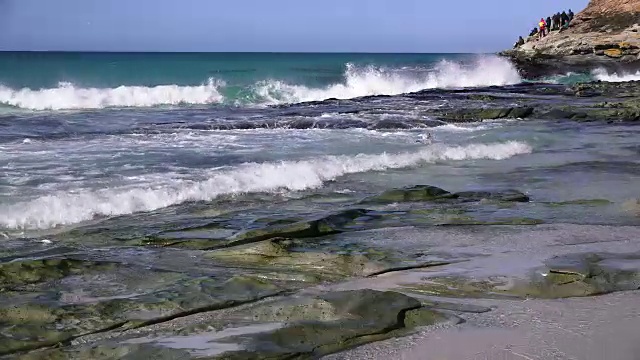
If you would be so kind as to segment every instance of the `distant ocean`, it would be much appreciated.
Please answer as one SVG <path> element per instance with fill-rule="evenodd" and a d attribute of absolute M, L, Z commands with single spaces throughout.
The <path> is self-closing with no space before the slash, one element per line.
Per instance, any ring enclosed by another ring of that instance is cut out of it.
<path fill-rule="evenodd" d="M 0 58 L 0 105 L 32 110 L 93 109 L 109 107 L 143 107 L 165 105 L 212 105 L 216 104 L 243 105 L 277 104 L 372 95 L 391 95 L 420 90 L 425 88 L 500 85 L 519 82 L 518 76 L 508 63 L 494 58 L 470 55 L 420 54 L 307 54 L 269 53 L 176 53 L 172 54 L 150 53 L 1 53 Z"/>

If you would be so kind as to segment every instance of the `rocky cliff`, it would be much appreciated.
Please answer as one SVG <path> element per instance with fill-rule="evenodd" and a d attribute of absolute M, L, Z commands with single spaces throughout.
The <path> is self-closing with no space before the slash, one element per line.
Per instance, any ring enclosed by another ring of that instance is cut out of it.
<path fill-rule="evenodd" d="M 500 54 L 512 59 L 524 77 L 533 78 L 557 73 L 589 71 L 598 68 L 603 68 L 610 72 L 634 72 L 640 70 L 640 0 L 591 0 L 588 6 L 574 18 L 569 28 L 562 31 L 553 31 L 547 36 L 541 39 L 533 37 L 517 49 L 505 51 Z"/>

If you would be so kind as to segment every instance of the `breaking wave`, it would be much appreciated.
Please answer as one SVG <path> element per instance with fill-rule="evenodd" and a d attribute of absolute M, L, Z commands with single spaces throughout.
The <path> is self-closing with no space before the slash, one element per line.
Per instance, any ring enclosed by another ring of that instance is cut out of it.
<path fill-rule="evenodd" d="M 298 191 L 320 187 L 326 182 L 347 174 L 403 168 L 441 161 L 476 159 L 487 159 L 500 160 L 531 152 L 532 148 L 526 143 L 512 141 L 503 143 L 477 144 L 450 147 L 438 144 L 426 147 L 419 151 L 394 154 L 383 154 L 348 156 L 327 156 L 312 160 L 288 161 L 269 163 L 245 163 L 231 170 L 212 172 L 206 181 L 173 180 L 169 185 L 159 185 L 155 187 L 111 188 L 94 191 L 84 190 L 57 193 L 37 198 L 33 200 L 0 207 L 0 227 L 15 229 L 44 229 L 86 221 L 97 217 L 122 215 L 154 210 L 190 201 L 209 201 L 219 196 L 256 192 Z"/>
<path fill-rule="evenodd" d="M 146 107 L 162 105 L 199 104 L 220 103 L 224 98 L 218 90 L 225 83 L 210 78 L 207 83 L 197 86 L 162 85 L 152 87 L 138 86 L 122 86 L 114 88 L 79 88 L 68 82 L 61 83 L 55 88 L 35 90 L 26 88 L 15 90 L 0 85 L 0 104 L 26 109 L 37 110 L 100 109 L 110 107 Z"/>
<path fill-rule="evenodd" d="M 147 107 L 163 105 L 195 105 L 224 103 L 236 105 L 241 104 L 267 105 L 325 100 L 331 98 L 345 99 L 375 95 L 395 95 L 433 88 L 456 88 L 516 84 L 522 81 L 515 68 L 508 60 L 495 56 L 480 56 L 473 61 L 466 63 L 444 60 L 429 69 L 415 70 L 369 66 L 361 67 L 347 63 L 343 81 L 323 87 L 309 87 L 302 84 L 292 84 L 276 79 L 263 80 L 246 86 L 241 91 L 227 88 L 225 82 L 217 79 L 210 79 L 204 84 L 196 86 L 162 85 L 152 87 L 140 86 L 122 86 L 114 88 L 82 88 L 69 83 L 60 83 L 58 87 L 36 90 L 25 88 L 17 90 L 0 85 L 0 105 L 33 110 L 97 109 L 111 107 Z"/>
<path fill-rule="evenodd" d="M 597 80 L 608 82 L 617 82 L 636 81 L 640 81 L 640 71 L 635 72 L 637 73 L 617 74 L 618 73 L 608 74 L 604 69 L 597 69 L 592 72 L 593 77 Z"/>
<path fill-rule="evenodd" d="M 344 83 L 331 85 L 324 88 L 311 88 L 300 85 L 293 85 L 280 81 L 269 80 L 256 84 L 255 92 L 269 103 L 273 104 L 284 103 L 292 103 L 323 100 L 331 98 L 344 99 L 375 95 L 395 95 L 419 91 L 424 89 L 443 88 L 456 88 L 516 84 L 521 82 L 521 78 L 512 63 L 505 59 L 494 56 L 483 56 L 468 64 L 443 60 L 432 69 L 421 73 L 397 71 L 399 69 L 387 69 L 370 66 L 362 68 L 358 68 L 352 64 L 347 64 Z"/>

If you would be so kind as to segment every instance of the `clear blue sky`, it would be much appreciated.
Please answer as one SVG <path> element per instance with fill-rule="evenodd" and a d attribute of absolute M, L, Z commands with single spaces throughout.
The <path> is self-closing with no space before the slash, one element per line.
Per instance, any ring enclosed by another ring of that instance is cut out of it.
<path fill-rule="evenodd" d="M 236 51 L 443 52 L 490 52 L 510 47 L 520 34 L 526 35 L 540 17 L 570 8 L 577 13 L 585 7 L 588 0 L 317 0 L 0 0 L 0 50 L 79 50 L 102 51 Z"/>

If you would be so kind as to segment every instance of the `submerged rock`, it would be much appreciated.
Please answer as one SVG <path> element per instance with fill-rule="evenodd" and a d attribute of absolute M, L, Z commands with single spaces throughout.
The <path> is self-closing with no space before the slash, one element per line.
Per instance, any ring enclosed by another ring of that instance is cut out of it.
<path fill-rule="evenodd" d="M 383 261 L 375 260 L 366 253 L 354 253 L 356 254 L 326 252 L 319 249 L 306 250 L 302 249 L 292 250 L 296 244 L 290 239 L 278 238 L 209 252 L 208 255 L 218 263 L 240 267 L 257 268 L 287 272 L 300 272 L 308 274 L 310 279 L 316 279 L 353 276 L 365 276 L 385 270 L 391 266 Z"/>
<path fill-rule="evenodd" d="M 7 290 L 11 288 L 19 287 L 63 278 L 68 276 L 90 272 L 98 272 L 107 271 L 115 266 L 115 263 L 89 261 L 66 258 L 48 258 L 46 259 L 32 260 L 14 261 L 6 263 L 0 263 L 0 291 Z"/>
<path fill-rule="evenodd" d="M 343 231 L 345 227 L 354 222 L 356 219 L 367 216 L 369 211 L 365 209 L 349 209 L 314 220 L 309 220 L 283 225 L 276 224 L 272 226 L 241 232 L 229 238 L 229 245 L 243 244 L 265 240 L 280 237 L 284 237 L 298 239 L 318 237 L 339 233 Z"/>
<path fill-rule="evenodd" d="M 490 200 L 508 202 L 527 202 L 531 199 L 528 196 L 521 192 L 516 190 L 507 190 L 503 191 L 496 192 L 482 191 L 467 191 L 455 193 L 454 192 L 453 197 L 465 201 L 475 201 Z"/>
<path fill-rule="evenodd" d="M 452 297 L 467 297 L 484 298 L 501 297 L 538 298 L 556 298 L 577 297 L 598 295 L 617 291 L 636 290 L 640 289 L 640 254 L 575 254 L 555 257 L 546 262 L 544 267 L 533 271 L 528 279 L 503 275 L 477 279 L 459 276 L 453 277 L 441 277 L 425 278 L 423 283 L 417 284 L 407 284 L 407 291 L 437 296 Z"/>
<path fill-rule="evenodd" d="M 409 202 L 442 201 L 474 201 L 489 200 L 509 202 L 528 202 L 530 197 L 516 190 L 509 190 L 492 192 L 486 191 L 468 191 L 452 193 L 437 187 L 426 185 L 417 185 L 415 186 L 391 190 L 382 193 L 382 194 L 365 199 L 362 203 L 372 203 L 383 204 Z"/>
<path fill-rule="evenodd" d="M 5 272 L 8 267 L 16 277 L 11 280 L 14 290 L 0 292 L 0 355 L 49 346 L 91 333 L 107 331 L 116 328 L 138 327 L 197 312 L 219 309 L 254 301 L 281 293 L 286 289 L 274 282 L 269 282 L 248 276 L 190 278 L 160 271 L 152 271 L 141 268 L 129 268 L 122 264 L 82 262 L 64 259 L 54 261 L 36 262 L 35 268 L 15 263 L 3 264 Z M 88 279 L 92 271 L 93 277 L 112 278 L 107 284 L 113 284 L 120 278 L 122 289 L 114 289 L 104 292 L 93 283 L 86 284 L 82 279 Z M 123 274 L 132 271 L 146 278 L 147 286 L 141 283 L 133 284 L 130 289 Z M 42 264 L 47 264 L 53 271 L 47 275 Z M 26 283 L 32 287 L 23 290 L 17 286 Z M 67 291 L 74 291 L 80 294 L 76 299 Z M 62 286 L 60 281 L 65 281 L 69 284 Z"/>
<path fill-rule="evenodd" d="M 289 219 L 285 218 L 277 219 L 270 219 L 266 221 L 256 221 L 250 225 L 254 228 L 237 231 L 216 228 L 217 224 L 205 229 L 201 227 L 181 230 L 178 237 L 174 232 L 161 233 L 157 236 L 134 240 L 131 245 L 171 247 L 196 250 L 210 250 L 217 249 L 282 237 L 298 239 L 312 238 L 335 234 L 348 230 L 352 227 L 358 228 L 361 224 L 360 220 L 364 221 L 376 217 L 364 209 L 348 209 L 320 217 L 308 219 L 298 218 Z M 229 232 L 233 234 L 223 237 L 217 235 L 229 233 Z M 211 237 L 207 237 L 207 232 L 211 232 Z"/>
<path fill-rule="evenodd" d="M 529 117 L 534 113 L 534 109 L 530 107 L 510 107 L 508 108 L 460 108 L 450 109 L 437 113 L 436 117 L 449 122 L 473 122 L 485 120 L 490 120 L 511 118 L 515 119 L 519 118 L 521 119 Z"/>
<path fill-rule="evenodd" d="M 386 191 L 379 195 L 368 198 L 363 201 L 363 203 L 383 203 L 410 202 L 427 201 L 445 198 L 451 194 L 447 191 L 434 186 L 424 185 L 417 185 L 410 187 Z"/>
<path fill-rule="evenodd" d="M 47 350 L 38 354 L 41 358 L 56 358 L 79 359 L 91 354 L 93 359 L 106 359 L 118 354 L 136 358 L 152 355 L 156 359 L 195 358 L 222 359 L 268 359 L 315 358 L 362 344 L 409 333 L 420 327 L 443 322 L 459 323 L 460 319 L 423 305 L 418 300 L 400 293 L 369 290 L 354 290 L 276 299 L 242 308 L 233 309 L 225 313 L 212 313 L 207 316 L 189 319 L 187 326 L 168 331 L 160 329 L 149 333 L 125 333 L 111 340 L 68 348 Z"/>

